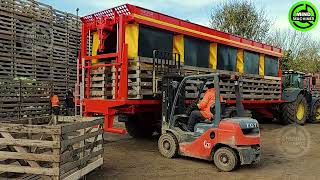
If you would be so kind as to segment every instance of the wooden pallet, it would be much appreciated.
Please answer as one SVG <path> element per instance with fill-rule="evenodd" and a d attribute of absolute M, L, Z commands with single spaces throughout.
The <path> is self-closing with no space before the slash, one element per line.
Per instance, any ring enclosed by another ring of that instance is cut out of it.
<path fill-rule="evenodd" d="M 101 99 L 111 99 L 112 97 L 112 85 L 111 78 L 112 76 L 110 67 L 100 67 L 96 69 L 92 69 L 90 74 L 91 76 L 91 80 L 90 88 L 91 96 L 92 98 Z"/>
<path fill-rule="evenodd" d="M 80 43 L 80 21 L 74 15 L 56 10 L 50 6 L 33 0 L 2 0 L 0 3 L 0 44 L 2 48 L 0 50 L 0 78 L 4 79 L 18 77 L 25 77 L 32 78 L 43 81 L 52 81 L 56 79 L 58 82 L 71 80 L 66 84 L 73 84 L 75 80 L 76 71 L 69 71 L 69 61 L 74 61 L 78 55 L 78 50 Z M 60 94 L 65 93 L 66 89 L 61 89 Z M 74 75 L 69 78 L 69 73 L 74 73 Z M 76 62 L 71 65 L 75 67 Z"/>
<path fill-rule="evenodd" d="M 87 118 L 65 117 L 59 116 L 58 121 L 54 118 L 50 121 L 48 125 L 40 125 L 34 124 L 30 119 L 29 124 L 15 123 L 0 123 L 0 147 L 1 145 L 0 153 L 1 165 L 0 163 L 1 178 L 10 178 L 23 179 L 30 178 L 34 179 L 37 178 L 66 179 L 79 179 L 103 164 L 103 159 L 102 155 L 103 151 L 103 132 L 102 128 L 103 118 Z"/>
<path fill-rule="evenodd" d="M 281 79 L 277 77 L 273 77 L 253 75 L 246 74 L 242 76 L 242 82 L 243 84 L 241 90 L 244 100 L 277 100 L 281 99 Z M 234 80 L 226 79 L 228 80 L 220 80 L 220 84 L 219 82 L 222 97 L 226 100 L 235 100 Z M 198 97 L 198 86 L 203 82 L 199 80 L 193 80 L 187 82 L 186 87 L 186 97 L 191 99 Z M 224 74 L 237 75 L 241 75 L 236 72 L 226 71 L 217 71 L 211 71 L 214 72 L 218 72 Z M 195 71 L 194 75 L 195 74 L 199 74 L 200 71 Z M 203 73 L 209 73 L 209 72 L 201 70 Z M 190 70 L 188 74 L 191 74 Z"/>
<path fill-rule="evenodd" d="M 41 83 L 33 81 L 14 80 L 10 81 L 6 80 L 0 80 L 0 117 L 1 121 L 10 119 L 12 121 L 24 119 L 37 116 L 37 117 L 44 116 L 48 116 L 50 113 L 50 94 L 51 90 L 48 84 Z"/>
<path fill-rule="evenodd" d="M 131 60 L 129 61 L 128 72 L 128 97 L 131 99 L 144 99 L 151 98 L 153 97 L 152 74 L 153 69 L 151 64 L 147 62 L 143 62 L 135 60 Z M 115 89 L 116 71 L 115 67 L 112 70 L 112 83 L 113 89 Z M 119 68 L 118 70 L 118 82 L 120 79 L 120 74 L 121 70 Z M 114 96 L 114 90 L 113 92 L 113 98 Z"/>

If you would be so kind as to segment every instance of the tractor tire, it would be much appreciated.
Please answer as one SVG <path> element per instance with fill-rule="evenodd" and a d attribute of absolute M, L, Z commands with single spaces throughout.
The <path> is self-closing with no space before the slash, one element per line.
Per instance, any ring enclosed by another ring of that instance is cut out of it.
<path fill-rule="evenodd" d="M 171 133 L 166 133 L 161 135 L 158 141 L 158 147 L 159 151 L 164 157 L 169 158 L 173 158 L 177 156 L 178 154 L 179 145 L 177 140 L 175 136 Z"/>
<path fill-rule="evenodd" d="M 320 121 L 320 100 L 316 101 L 311 110 L 312 110 L 311 113 L 309 120 L 311 123 L 319 123 Z"/>
<path fill-rule="evenodd" d="M 286 103 L 283 104 L 281 108 L 282 113 L 282 117 L 280 120 L 281 123 L 285 125 L 290 124 L 296 123 L 300 125 L 304 125 L 308 117 L 308 106 L 307 102 L 305 98 L 301 93 L 294 102 Z"/>
<path fill-rule="evenodd" d="M 151 137 L 155 131 L 155 127 L 148 123 L 146 119 L 142 118 L 142 116 L 138 115 L 133 115 L 128 118 L 129 119 L 125 122 L 125 126 L 128 133 L 131 137 L 138 138 L 144 138 Z"/>
<path fill-rule="evenodd" d="M 222 147 L 215 151 L 213 159 L 216 166 L 219 170 L 227 172 L 231 171 L 238 167 L 239 161 L 239 159 L 237 153 L 232 149 L 228 147 Z"/>

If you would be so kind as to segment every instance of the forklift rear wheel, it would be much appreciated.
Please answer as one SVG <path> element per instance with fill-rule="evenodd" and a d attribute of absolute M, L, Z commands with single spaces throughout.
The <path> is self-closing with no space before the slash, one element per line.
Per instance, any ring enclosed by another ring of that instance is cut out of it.
<path fill-rule="evenodd" d="M 313 105 L 310 118 L 310 122 L 313 123 L 319 123 L 320 121 L 320 100 L 319 100 Z"/>
<path fill-rule="evenodd" d="M 238 163 L 239 160 L 237 155 L 235 151 L 232 149 L 228 147 L 220 147 L 214 154 L 214 162 L 217 168 L 222 171 L 228 172 L 233 170 L 237 167 Z"/>
<path fill-rule="evenodd" d="M 159 151 L 164 157 L 168 158 L 172 158 L 177 156 L 178 152 L 178 142 L 175 136 L 171 133 L 166 133 L 161 135 L 158 141 L 158 145 Z"/>

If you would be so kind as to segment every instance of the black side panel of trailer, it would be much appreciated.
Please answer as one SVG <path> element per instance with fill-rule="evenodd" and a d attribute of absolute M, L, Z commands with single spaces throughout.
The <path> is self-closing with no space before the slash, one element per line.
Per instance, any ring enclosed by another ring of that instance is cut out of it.
<path fill-rule="evenodd" d="M 208 68 L 209 66 L 209 55 L 210 43 L 206 41 L 185 36 L 184 39 L 184 64 L 186 65 L 200 67 Z"/>
<path fill-rule="evenodd" d="M 218 44 L 217 55 L 217 69 L 224 70 L 232 71 L 236 71 L 236 63 L 237 49 L 232 47 L 220 44 Z"/>
<path fill-rule="evenodd" d="M 146 26 L 140 25 L 139 28 L 138 52 L 138 56 L 147 57 L 153 57 L 153 50 L 157 50 L 161 51 L 172 52 L 173 46 L 173 33 L 168 31 L 165 31 L 158 29 Z"/>
<path fill-rule="evenodd" d="M 265 66 L 264 68 L 266 77 L 267 76 L 276 76 L 278 75 L 279 63 L 278 59 L 275 57 L 267 56 L 266 54 L 265 59 Z"/>
<path fill-rule="evenodd" d="M 251 52 L 245 51 L 244 51 L 244 73 L 249 74 L 259 74 L 259 55 L 260 54 Z"/>

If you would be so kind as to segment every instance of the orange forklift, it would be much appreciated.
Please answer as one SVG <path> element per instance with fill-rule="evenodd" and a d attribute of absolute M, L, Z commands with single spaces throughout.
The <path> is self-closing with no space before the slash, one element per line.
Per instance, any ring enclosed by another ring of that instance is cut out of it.
<path fill-rule="evenodd" d="M 242 97 L 239 88 L 242 84 L 239 77 L 238 77 L 216 73 L 201 75 L 195 75 L 184 77 L 176 74 L 166 75 L 162 77 L 162 126 L 161 135 L 158 141 L 158 147 L 160 152 L 164 157 L 171 158 L 178 156 L 176 155 L 186 156 L 213 161 L 217 168 L 222 171 L 232 171 L 240 165 L 249 164 L 255 164 L 259 162 L 261 154 L 260 143 L 260 136 L 259 125 L 257 120 L 251 118 L 247 111 L 245 111 L 241 101 Z M 215 106 L 210 108 L 214 117 L 196 124 L 193 133 L 187 130 L 186 125 L 191 111 L 195 109 L 207 83 L 214 83 L 215 93 L 215 97 L 220 97 L 220 91 L 219 82 L 221 78 L 236 78 L 235 85 L 236 107 L 226 107 L 225 103 L 220 101 L 220 98 L 215 98 Z M 198 97 L 191 105 L 186 106 L 185 90 L 186 84 L 191 81 L 201 81 Z M 236 110 L 232 115 L 230 109 Z"/>

